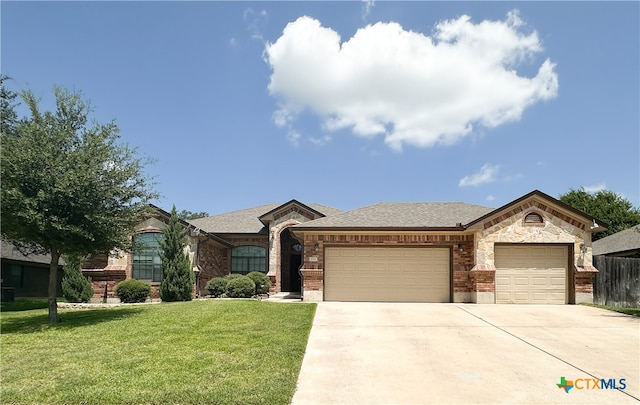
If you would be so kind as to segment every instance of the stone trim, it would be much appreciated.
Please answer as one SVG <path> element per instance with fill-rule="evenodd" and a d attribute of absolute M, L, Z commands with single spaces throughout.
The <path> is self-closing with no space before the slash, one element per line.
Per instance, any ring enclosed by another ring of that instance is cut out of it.
<path fill-rule="evenodd" d="M 504 221 L 510 217 L 526 211 L 530 211 L 532 208 L 552 215 L 584 231 L 586 230 L 586 226 L 584 222 L 579 221 L 553 208 L 538 201 L 531 200 L 514 207 L 505 212 L 501 215 L 483 223 L 484 229 L 487 229 Z"/>
<path fill-rule="evenodd" d="M 598 269 L 591 265 L 575 265 L 575 271 L 581 273 L 598 273 L 599 271 Z"/>
<path fill-rule="evenodd" d="M 485 271 L 496 271 L 496 267 L 492 264 L 477 264 L 470 270 L 474 272 Z"/>

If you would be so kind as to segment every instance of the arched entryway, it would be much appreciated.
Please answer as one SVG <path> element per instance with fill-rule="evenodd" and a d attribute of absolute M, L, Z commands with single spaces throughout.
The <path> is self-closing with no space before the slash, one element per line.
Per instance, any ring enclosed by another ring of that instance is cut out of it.
<path fill-rule="evenodd" d="M 301 279 L 299 269 L 302 263 L 302 248 L 299 241 L 294 238 L 288 228 L 285 228 L 280 235 L 280 267 L 281 291 L 296 292 L 301 292 Z"/>

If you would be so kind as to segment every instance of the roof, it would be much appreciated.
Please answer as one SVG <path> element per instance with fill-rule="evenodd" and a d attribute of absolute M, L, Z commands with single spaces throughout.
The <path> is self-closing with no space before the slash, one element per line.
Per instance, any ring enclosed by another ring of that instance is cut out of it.
<path fill-rule="evenodd" d="M 630 251 L 640 249 L 640 224 L 633 227 L 622 231 L 621 231 L 598 240 L 594 241 L 592 245 L 593 251 L 593 255 L 602 255 Z"/>
<path fill-rule="evenodd" d="M 278 203 L 273 203 L 231 212 L 218 215 L 190 220 L 191 224 L 198 227 L 206 232 L 213 233 L 258 233 L 267 234 L 267 229 L 259 218 L 271 212 L 284 204 Z M 320 213 L 327 216 L 331 216 L 343 212 L 342 210 L 318 204 L 305 204 L 305 205 Z"/>
<path fill-rule="evenodd" d="M 379 203 L 339 214 L 322 218 L 302 224 L 296 225 L 295 228 L 393 228 L 435 228 L 458 227 L 471 221 L 476 218 L 493 211 L 495 209 L 482 206 L 459 202 L 423 202 L 419 203 Z"/>
<path fill-rule="evenodd" d="M 20 252 L 13 244 L 7 241 L 0 240 L 0 256 L 4 259 L 25 262 L 41 264 L 45 264 L 49 265 L 51 261 L 51 254 L 33 254 L 25 255 Z M 61 257 L 58 264 L 63 265 L 64 261 Z"/>

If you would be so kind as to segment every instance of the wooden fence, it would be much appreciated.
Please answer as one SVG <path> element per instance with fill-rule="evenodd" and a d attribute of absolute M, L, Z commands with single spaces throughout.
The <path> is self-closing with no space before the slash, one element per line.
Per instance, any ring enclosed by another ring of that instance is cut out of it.
<path fill-rule="evenodd" d="M 595 267 L 599 270 L 594 279 L 594 290 L 593 295 L 595 304 L 633 308 L 640 308 L 640 258 L 626 258 L 599 256 L 594 256 L 593 261 Z"/>

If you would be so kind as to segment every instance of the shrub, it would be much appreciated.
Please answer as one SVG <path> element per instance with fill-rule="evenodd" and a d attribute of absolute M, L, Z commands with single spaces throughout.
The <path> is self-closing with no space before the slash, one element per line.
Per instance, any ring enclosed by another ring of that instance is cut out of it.
<path fill-rule="evenodd" d="M 271 284 L 269 277 L 265 273 L 254 271 L 247 274 L 247 278 L 248 277 L 254 282 L 255 286 L 255 294 L 268 294 Z"/>
<path fill-rule="evenodd" d="M 65 256 L 64 275 L 62 281 L 62 288 L 63 296 L 67 302 L 77 303 L 84 302 L 88 302 L 92 297 L 94 292 L 91 281 L 84 276 L 81 269 L 81 258 L 74 256 Z"/>
<path fill-rule="evenodd" d="M 227 284 L 229 280 L 227 277 L 217 277 L 208 281 L 206 285 L 206 289 L 215 297 L 219 297 L 225 293 Z"/>
<path fill-rule="evenodd" d="M 116 285 L 115 290 L 116 295 L 118 296 L 123 303 L 131 303 L 144 302 L 149 294 L 151 289 L 150 285 L 146 283 L 139 280 L 133 279 L 129 279 L 121 282 Z"/>
<path fill-rule="evenodd" d="M 233 277 L 228 280 L 225 291 L 226 295 L 230 298 L 250 298 L 254 295 L 255 289 L 255 283 L 248 277 L 240 275 L 239 277 Z"/>

